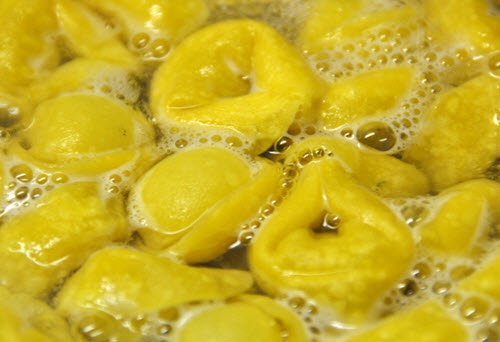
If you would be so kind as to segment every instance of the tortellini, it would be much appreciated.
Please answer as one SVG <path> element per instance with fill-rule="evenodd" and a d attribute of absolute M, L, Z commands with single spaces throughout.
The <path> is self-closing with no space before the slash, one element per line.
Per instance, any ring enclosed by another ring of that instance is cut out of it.
<path fill-rule="evenodd" d="M 278 342 L 282 341 L 295 342 L 308 341 L 303 324 L 289 310 L 267 297 L 252 295 L 243 295 L 231 300 L 228 304 L 204 311 L 188 320 L 181 328 L 177 339 L 181 342 L 215 341 L 222 342 L 251 342 L 255 341 Z"/>
<path fill-rule="evenodd" d="M 500 302 L 500 280 L 498 276 L 498 272 L 500 265 L 500 254 L 497 249 L 491 257 L 483 263 L 482 267 L 471 275 L 460 282 L 458 289 L 462 291 L 475 292 L 483 294 L 491 297 Z"/>
<path fill-rule="evenodd" d="M 144 31 L 153 35 L 158 35 L 167 41 L 168 45 L 175 45 L 183 38 L 204 23 L 209 14 L 208 6 L 204 0 L 186 0 L 182 1 L 172 0 L 110 0 L 106 1 L 92 0 L 83 0 L 86 4 L 116 20 L 125 30 L 126 35 L 133 40 L 133 34 L 142 33 Z"/>
<path fill-rule="evenodd" d="M 34 299 L 27 295 L 10 293 L 5 287 L 0 286 L 0 310 L 1 314 L 0 321 L 0 340 L 8 342 L 23 342 L 27 341 L 48 342 L 52 341 L 65 342 L 69 342 L 73 340 L 66 322 L 59 316 L 46 304 Z"/>
<path fill-rule="evenodd" d="M 358 184 L 335 158 L 325 158 L 307 164 L 301 171 L 295 186 L 277 209 L 264 228 L 260 231 L 251 247 L 249 254 L 250 267 L 260 287 L 267 292 L 274 295 L 291 290 L 302 291 L 322 304 L 334 309 L 339 320 L 356 324 L 368 318 L 375 302 L 407 271 L 413 258 L 414 242 L 405 224 L 375 195 Z M 323 223 L 327 224 L 328 229 L 322 230 Z"/>
<path fill-rule="evenodd" d="M 411 5 L 404 5 L 400 7 L 381 10 L 372 4 L 367 0 L 315 0 L 312 4 L 310 11 L 298 38 L 298 42 L 302 47 L 306 53 L 314 53 L 323 50 L 327 50 L 352 38 L 358 38 L 376 28 L 390 27 L 391 25 L 404 24 L 415 18 L 418 12 L 417 8 Z"/>
<path fill-rule="evenodd" d="M 18 142 L 14 146 L 12 152 L 44 169 L 60 171 L 71 173 L 93 175 L 116 168 L 125 164 L 140 165 L 146 163 L 149 157 L 149 153 L 146 147 L 153 139 L 154 134 L 151 126 L 142 114 L 119 102 L 105 97 L 91 94 L 67 94 L 42 102 L 35 110 L 32 123 L 24 130 L 19 133 Z"/>
<path fill-rule="evenodd" d="M 0 3 L 0 16 L 2 24 L 2 34 L 0 38 L 0 72 L 2 76 L 1 84 L 12 86 L 25 85 L 43 75 L 58 65 L 60 56 L 54 40 L 54 34 L 57 29 L 56 19 L 52 10 L 53 1 L 11 0 L 5 0 Z"/>
<path fill-rule="evenodd" d="M 500 156 L 499 143 L 499 127 L 495 120 L 500 103 L 500 80 L 488 75 L 481 75 L 463 84 L 440 95 L 436 101 L 425 115 L 422 130 L 404 153 L 404 159 L 422 169 L 430 178 L 432 186 L 435 190 L 440 190 L 463 181 L 481 177 L 487 168 Z"/>
<path fill-rule="evenodd" d="M 316 150 L 326 150 L 332 153 L 345 163 L 349 171 L 357 181 L 377 194 L 384 197 L 407 197 L 423 195 L 429 192 L 429 182 L 426 176 L 412 165 L 403 162 L 393 157 L 378 152 L 368 148 L 362 149 L 351 143 L 338 138 L 324 138 L 310 138 L 299 144 L 293 146 L 286 152 L 287 158 L 286 163 L 296 162 L 298 158 L 305 156 L 312 156 Z"/>
<path fill-rule="evenodd" d="M 74 327 L 90 319 L 94 323 L 104 319 L 107 326 L 99 327 L 111 335 L 122 332 L 122 340 L 128 341 L 138 337 L 139 332 L 132 328 L 118 327 L 120 323 L 118 319 L 131 319 L 151 314 L 161 314 L 161 310 L 177 305 L 195 301 L 214 300 L 221 300 L 244 292 L 252 286 L 252 278 L 249 273 L 242 271 L 191 267 L 176 263 L 168 259 L 123 247 L 114 247 L 97 251 L 66 284 L 56 298 L 57 311 L 67 317 Z"/>
<path fill-rule="evenodd" d="M 140 96 L 139 88 L 134 76 L 129 70 L 109 62 L 104 61 L 97 59 L 77 58 L 60 66 L 49 76 L 32 83 L 27 89 L 29 100 L 36 105 L 46 100 L 51 99 L 63 94 L 89 93 L 91 91 L 97 94 L 104 94 L 109 97 L 121 99 L 128 104 L 136 104 Z"/>
<path fill-rule="evenodd" d="M 500 20 L 488 6 L 495 6 L 483 0 L 449 0 L 444 3 L 439 0 L 423 0 L 424 6 L 429 25 L 431 35 L 440 40 L 449 43 L 453 43 L 465 41 L 469 46 L 479 53 L 483 53 L 492 52 L 500 49 Z"/>
<path fill-rule="evenodd" d="M 114 241 L 123 241 L 129 236 L 123 206 L 120 198 L 111 199 L 106 201 L 100 198 L 96 183 L 72 183 L 58 188 L 40 198 L 35 207 L 30 208 L 6 221 L 0 229 L 0 283 L 16 292 L 24 292 L 40 298 L 46 298 L 53 287 L 57 285 L 74 270 L 80 266 L 91 253 Z"/>
<path fill-rule="evenodd" d="M 449 341 L 464 342 L 469 341 L 469 336 L 465 326 L 451 316 L 441 305 L 435 302 L 428 302 L 411 309 L 403 311 L 395 315 L 384 320 L 379 324 L 372 328 L 360 334 L 347 339 L 350 342 L 358 342 L 371 341 L 376 342 L 381 341 L 403 341 L 416 342 L 420 341 L 433 342 Z"/>
<path fill-rule="evenodd" d="M 393 108 L 409 90 L 415 75 L 415 70 L 410 66 L 389 68 L 367 72 L 346 80 L 333 83 L 323 100 L 320 110 L 323 125 L 328 128 L 336 128 L 345 124 L 349 124 L 368 116 L 376 116 Z"/>
<path fill-rule="evenodd" d="M 239 226 L 256 212 L 277 186 L 280 175 L 279 167 L 261 158 L 255 166 L 259 170 L 253 170 L 249 164 L 235 153 L 218 148 L 200 148 L 178 153 L 163 160 L 144 175 L 134 188 L 130 197 L 129 207 L 134 217 L 145 246 L 154 250 L 165 250 L 188 262 L 199 262 L 208 261 L 223 253 L 237 238 Z"/>
<path fill-rule="evenodd" d="M 119 38 L 119 31 L 108 29 L 107 24 L 103 19 L 89 9 L 83 4 L 78 1 L 72 0 L 57 0 L 56 12 L 61 29 L 70 43 L 71 49 L 79 56 L 108 60 L 133 69 L 138 69 L 138 62 L 135 57 L 122 43 Z"/>
<path fill-rule="evenodd" d="M 249 20 L 231 20 L 209 26 L 186 38 L 156 72 L 151 87 L 151 106 L 154 115 L 160 123 L 181 124 L 193 127 L 213 126 L 236 131 L 244 135 L 255 144 L 253 151 L 257 154 L 264 151 L 287 130 L 294 120 L 314 121 L 314 107 L 322 93 L 322 84 L 311 71 L 301 56 L 275 31 L 265 24 Z"/>
<path fill-rule="evenodd" d="M 478 241 L 483 241 L 488 234 L 489 225 L 498 224 L 500 217 L 500 184 L 487 180 L 472 180 L 451 187 L 439 194 L 438 201 L 443 201 L 434 217 L 420 228 L 423 246 L 430 248 L 436 253 L 441 253 L 447 255 L 469 255 Z"/>

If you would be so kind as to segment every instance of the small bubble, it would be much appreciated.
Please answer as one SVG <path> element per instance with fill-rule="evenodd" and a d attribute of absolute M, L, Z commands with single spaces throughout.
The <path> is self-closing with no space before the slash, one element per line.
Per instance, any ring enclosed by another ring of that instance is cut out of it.
<path fill-rule="evenodd" d="M 322 224 L 321 224 L 320 228 L 315 230 L 315 232 L 320 233 L 331 233 L 338 234 L 341 221 L 341 219 L 340 215 L 328 213 L 326 213 L 323 218 Z"/>
<path fill-rule="evenodd" d="M 62 184 L 67 182 L 68 180 L 68 176 L 64 174 L 60 173 L 56 173 L 52 175 L 52 181 L 57 184 Z"/>
<path fill-rule="evenodd" d="M 43 191 L 39 188 L 36 188 L 31 191 L 31 197 L 32 199 L 36 199 L 40 197 L 42 195 Z"/>
<path fill-rule="evenodd" d="M 157 334 L 160 335 L 168 335 L 172 330 L 172 326 L 169 324 L 161 324 L 157 329 Z"/>
<path fill-rule="evenodd" d="M 313 153 L 314 158 L 318 159 L 323 157 L 325 154 L 325 150 L 322 148 L 318 148 L 314 150 Z"/>
<path fill-rule="evenodd" d="M 409 297 L 409 296 L 413 296 L 418 291 L 418 287 L 415 281 L 410 279 L 407 279 L 398 285 L 399 291 L 402 295 Z"/>
<path fill-rule="evenodd" d="M 295 136 L 301 133 L 301 129 L 299 124 L 297 123 L 291 123 L 293 124 L 289 127 L 287 132 L 291 135 Z"/>
<path fill-rule="evenodd" d="M 403 208 L 401 212 L 404 218 L 405 218 L 405 222 L 411 227 L 414 227 L 420 223 L 427 217 L 428 213 L 427 209 L 423 207 L 413 206 L 410 206 Z"/>
<path fill-rule="evenodd" d="M 241 147 L 243 144 L 241 140 L 237 137 L 231 136 L 226 138 L 226 142 L 229 146 L 236 147 Z"/>
<path fill-rule="evenodd" d="M 500 75 L 500 52 L 498 51 L 496 51 L 489 57 L 488 64 L 489 69 L 492 75 L 499 77 Z"/>
<path fill-rule="evenodd" d="M 290 138 L 285 136 L 280 138 L 273 144 L 273 149 L 279 153 L 283 153 L 285 151 L 293 144 L 293 140 Z"/>
<path fill-rule="evenodd" d="M 390 127 L 383 123 L 379 122 L 373 122 L 362 125 L 357 131 L 356 136 L 359 142 L 367 146 L 371 147 L 380 151 L 387 151 L 391 149 L 396 143 L 396 139 L 395 135 L 393 131 Z"/>
<path fill-rule="evenodd" d="M 170 45 L 168 41 L 164 39 L 157 39 L 152 43 L 151 48 L 154 57 L 159 58 L 164 57 L 168 53 L 170 49 Z"/>
<path fill-rule="evenodd" d="M 242 232 L 239 237 L 239 241 L 241 244 L 246 246 L 250 244 L 254 236 L 254 233 L 249 231 L 245 232 Z"/>
<path fill-rule="evenodd" d="M 420 279 L 425 279 L 431 275 L 432 273 L 430 266 L 428 264 L 420 262 L 415 265 L 412 273 L 415 278 Z"/>
<path fill-rule="evenodd" d="M 307 126 L 305 129 L 305 133 L 308 135 L 314 135 L 316 132 L 316 128 L 313 126 Z"/>
<path fill-rule="evenodd" d="M 116 174 L 114 174 L 109 177 L 110 180 L 113 184 L 117 184 L 121 182 L 122 181 L 122 177 Z"/>
<path fill-rule="evenodd" d="M 261 224 L 258 220 L 255 220 L 251 222 L 250 225 L 250 229 L 257 229 L 259 228 Z"/>
<path fill-rule="evenodd" d="M 292 163 L 285 166 L 283 170 L 283 176 L 290 178 L 293 178 L 297 176 L 299 171 L 296 165 Z"/>
<path fill-rule="evenodd" d="M 161 319 L 167 321 L 175 321 L 179 319 L 180 315 L 180 313 L 178 309 L 174 307 L 170 307 L 159 311 L 158 316 Z"/>
<path fill-rule="evenodd" d="M 215 142 L 220 142 L 222 139 L 223 138 L 219 135 L 213 135 L 211 138 L 212 141 Z"/>
<path fill-rule="evenodd" d="M 182 138 L 175 141 L 175 146 L 178 148 L 183 148 L 187 146 L 188 144 L 187 140 Z"/>
<path fill-rule="evenodd" d="M 311 162 L 314 158 L 314 157 L 311 151 L 305 151 L 301 153 L 299 158 L 298 160 L 301 165 L 306 165 Z"/>
<path fill-rule="evenodd" d="M 346 138 L 352 138 L 354 134 L 352 129 L 346 128 L 341 131 L 341 135 Z"/>
<path fill-rule="evenodd" d="M 451 293 L 447 293 L 443 298 L 443 301 L 446 306 L 451 307 L 455 307 L 459 302 L 461 298 L 458 294 Z"/>
<path fill-rule="evenodd" d="M 451 288 L 451 284 L 447 282 L 443 282 L 439 281 L 434 284 L 433 283 L 432 290 L 433 292 L 439 295 L 442 295 L 448 292 Z"/>
<path fill-rule="evenodd" d="M 290 298 L 288 302 L 291 307 L 295 309 L 299 309 L 303 308 L 306 304 L 306 302 L 304 298 L 296 296 L 297 297 L 294 297 Z"/>
<path fill-rule="evenodd" d="M 29 166 L 25 164 L 18 164 L 20 165 L 13 166 L 10 170 L 11 175 L 16 179 L 21 182 L 25 183 L 30 182 L 33 178 L 33 172 Z"/>
<path fill-rule="evenodd" d="M 274 210 L 274 207 L 271 205 L 268 204 L 264 206 L 261 210 L 261 211 L 263 215 L 268 216 L 272 214 Z"/>
<path fill-rule="evenodd" d="M 28 187 L 23 186 L 23 187 L 18 188 L 15 192 L 15 196 L 18 200 L 22 200 L 28 197 L 29 191 Z"/>
<path fill-rule="evenodd" d="M 470 321 L 476 321 L 480 320 L 484 318 L 489 309 L 488 303 L 484 300 L 478 297 L 472 297 L 465 299 L 460 308 L 460 312 L 462 317 Z"/>
<path fill-rule="evenodd" d="M 140 49 L 146 47 L 150 40 L 150 38 L 148 34 L 142 32 L 135 34 L 132 38 L 132 43 L 135 48 Z"/>
<path fill-rule="evenodd" d="M 114 194 L 118 194 L 120 191 L 118 187 L 116 186 L 111 186 L 108 190 L 109 193 Z"/>

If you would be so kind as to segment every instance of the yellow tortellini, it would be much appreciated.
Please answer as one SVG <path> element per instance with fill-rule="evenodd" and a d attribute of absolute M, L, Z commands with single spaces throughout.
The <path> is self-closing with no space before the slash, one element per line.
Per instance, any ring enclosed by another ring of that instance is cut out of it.
<path fill-rule="evenodd" d="M 75 0 L 57 0 L 56 11 L 57 16 L 61 29 L 69 41 L 72 50 L 76 55 L 86 57 L 107 60 L 126 66 L 132 69 L 138 69 L 138 62 L 135 57 L 120 40 L 119 34 L 116 30 L 108 29 L 107 24 L 103 19 L 89 9 L 83 4 Z"/>
<path fill-rule="evenodd" d="M 463 181 L 481 177 L 487 168 L 500 156 L 499 141 L 499 127 L 495 120 L 500 103 L 500 81 L 489 75 L 481 75 L 459 86 L 440 95 L 436 101 L 425 115 L 422 130 L 404 153 L 404 159 L 422 169 L 430 178 L 432 186 L 435 190 L 440 190 Z"/>
<path fill-rule="evenodd" d="M 208 261 L 223 253 L 237 238 L 239 226 L 256 212 L 277 186 L 280 175 L 279 167 L 261 158 L 254 166 L 255 170 L 241 157 L 232 152 L 218 148 L 207 147 L 181 152 L 166 158 L 145 174 L 134 188 L 130 197 L 129 207 L 135 218 L 141 236 L 146 246 L 154 250 L 165 250 L 188 262 L 199 262 Z"/>
<path fill-rule="evenodd" d="M 431 248 L 433 252 L 441 253 L 447 255 L 469 255 L 478 241 L 483 241 L 488 232 L 489 226 L 498 223 L 500 219 L 500 184 L 487 180 L 472 180 L 451 187 L 439 194 L 438 201 L 443 201 L 434 217 L 420 228 L 422 239 L 421 243 L 427 248 Z"/>
<path fill-rule="evenodd" d="M 311 156 L 318 150 L 327 150 L 346 164 L 346 168 L 358 182 L 371 190 L 377 194 L 384 197 L 407 197 L 423 195 L 429 192 L 429 182 L 426 176 L 412 165 L 403 162 L 391 156 L 389 156 L 368 148 L 359 148 L 353 143 L 337 138 L 318 137 L 320 138 L 310 138 L 296 145 L 294 145 L 286 152 L 287 158 L 286 163 L 290 163 L 299 158 L 305 156 Z"/>
<path fill-rule="evenodd" d="M 35 110 L 31 124 L 24 130 L 19 132 L 18 141 L 12 148 L 12 152 L 20 157 L 40 166 L 44 169 L 62 171 L 70 173 L 94 175 L 109 170 L 114 169 L 127 163 L 138 165 L 146 163 L 149 157 L 149 153 L 146 146 L 152 142 L 154 134 L 152 127 L 142 114 L 119 102 L 102 96 L 90 94 L 67 94 L 42 102 Z"/>
<path fill-rule="evenodd" d="M 357 324 L 368 318 L 375 302 L 409 269 L 414 253 L 414 242 L 406 225 L 375 195 L 357 183 L 345 170 L 339 161 L 330 157 L 311 162 L 302 169 L 294 187 L 255 239 L 249 252 L 250 267 L 262 289 L 273 295 L 292 290 L 302 291 L 322 304 L 334 309 L 339 321 Z"/>
<path fill-rule="evenodd" d="M 314 106 L 321 95 L 322 85 L 310 69 L 303 58 L 275 31 L 265 24 L 249 20 L 230 20 L 209 26 L 187 37 L 156 72 L 151 87 L 151 105 L 153 113 L 160 123 L 183 124 L 191 127 L 210 126 L 234 130 L 244 135 L 255 144 L 254 152 L 259 153 L 264 151 L 278 138 L 282 135 L 295 120 L 314 121 Z"/>
<path fill-rule="evenodd" d="M 134 104 L 139 100 L 140 93 L 133 73 L 127 69 L 112 63 L 97 59 L 77 58 L 60 66 L 49 76 L 32 83 L 27 89 L 28 97 L 32 103 L 38 104 L 46 100 L 51 99 L 63 94 L 90 93 L 90 91 L 97 93 L 104 94 L 110 97 L 121 99 L 128 104 Z"/>
<path fill-rule="evenodd" d="M 121 333 L 124 341 L 135 340 L 140 336 L 138 331 L 122 326 L 120 331 L 118 319 L 131 319 L 151 314 L 161 315 L 162 310 L 167 310 L 173 306 L 195 301 L 220 300 L 243 293 L 252 286 L 252 278 L 249 273 L 242 271 L 191 267 L 173 262 L 168 259 L 123 247 L 113 247 L 96 252 L 72 278 L 70 278 L 56 298 L 56 305 L 58 312 L 67 317 L 75 328 L 87 321 L 106 323 L 107 327 L 101 325 L 100 329 L 110 334 Z"/>
<path fill-rule="evenodd" d="M 365 117 L 379 115 L 393 108 L 409 90 L 415 75 L 415 70 L 411 67 L 406 66 L 402 67 L 395 67 L 372 71 L 341 81 L 333 83 L 324 98 L 320 109 L 322 122 L 325 127 L 330 128 L 336 128 L 346 124 L 352 123 Z"/>
<path fill-rule="evenodd" d="M 451 316 L 441 305 L 435 302 L 428 302 L 411 309 L 403 311 L 382 321 L 374 327 L 360 334 L 352 336 L 346 340 L 350 342 L 362 342 L 367 341 L 380 342 L 384 341 L 433 342 L 449 341 L 464 342 L 469 341 L 469 335 L 464 325 Z"/>
<path fill-rule="evenodd" d="M 494 51 L 500 49 L 500 18 L 493 13 L 493 4 L 489 4 L 489 1 L 481 0 L 449 0 L 445 2 L 438 0 L 425 0 L 423 1 L 430 32 L 433 37 L 447 43 L 465 42 L 478 53 L 485 53 Z"/>
<path fill-rule="evenodd" d="M 211 341 L 216 342 L 251 342 L 255 341 L 278 342 L 284 341 L 291 342 L 304 342 L 308 340 L 303 324 L 297 317 L 286 308 L 266 297 L 254 295 L 243 295 L 231 300 L 228 304 L 204 311 L 188 320 L 181 328 L 177 339 L 181 342 Z"/>
<path fill-rule="evenodd" d="M 482 267 L 471 275 L 460 282 L 458 289 L 462 291 L 475 292 L 492 297 L 497 301 L 500 301 L 500 280 L 498 276 L 498 271 L 500 267 L 500 253 L 497 249 L 490 258 L 483 263 Z"/>
<path fill-rule="evenodd" d="M 54 34 L 57 29 L 57 24 L 53 9 L 53 0 L 40 1 L 22 0 L 5 0 L 0 3 L 0 16 L 2 24 L 2 34 L 0 38 L 0 72 L 2 76 L 0 83 L 10 86 L 25 85 L 46 73 L 58 65 L 59 61 L 59 53 L 54 40 Z"/>
<path fill-rule="evenodd" d="M 308 53 L 314 53 L 323 50 L 327 50 L 350 39 L 363 37 L 362 35 L 377 28 L 389 27 L 393 25 L 402 25 L 414 19 L 418 13 L 418 8 L 412 5 L 404 5 L 400 7 L 385 9 L 381 9 L 374 5 L 368 0 L 314 0 L 298 38 L 299 45 Z"/>
<path fill-rule="evenodd" d="M 183 38 L 204 23 L 208 17 L 209 13 L 208 7 L 205 0 L 186 0 L 182 1 L 172 0 L 110 0 L 106 1 L 92 0 L 83 0 L 83 2 L 100 12 L 116 20 L 124 29 L 127 36 L 130 37 L 134 34 L 145 32 L 162 37 L 167 40 L 169 46 L 176 44 Z"/>
<path fill-rule="evenodd" d="M 59 316 L 46 304 L 34 299 L 27 295 L 10 293 L 5 287 L 0 286 L 0 341 L 11 342 L 25 342 L 29 341 L 46 342 L 54 341 L 63 342 L 69 342 L 73 340 L 66 322 Z"/>
<path fill-rule="evenodd" d="M 6 286 L 16 292 L 24 292 L 42 298 L 48 296 L 51 289 L 82 264 L 91 253 L 114 241 L 123 241 L 129 236 L 123 206 L 120 197 L 105 201 L 101 199 L 95 183 L 72 183 L 58 188 L 40 198 L 35 207 L 27 209 L 26 211 L 7 220 L 0 229 L 0 257 L 3 261 L 0 265 L 0 285 Z"/>

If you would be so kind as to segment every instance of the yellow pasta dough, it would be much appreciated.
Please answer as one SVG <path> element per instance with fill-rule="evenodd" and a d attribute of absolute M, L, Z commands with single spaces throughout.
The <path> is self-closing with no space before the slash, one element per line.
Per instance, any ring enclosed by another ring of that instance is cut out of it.
<path fill-rule="evenodd" d="M 480 177 L 483 172 L 490 166 L 499 155 L 499 128 L 494 119 L 500 103 L 500 81 L 489 75 L 481 75 L 455 88 L 443 93 L 430 108 L 424 119 L 422 130 L 405 152 L 404 159 L 422 169 L 428 176 L 434 189 L 439 190 L 463 181 Z"/>
<path fill-rule="evenodd" d="M 139 315 L 152 314 L 176 305 L 196 301 L 222 299 L 236 295 L 245 291 L 252 285 L 252 278 L 247 272 L 232 270 L 221 270 L 205 268 L 195 268 L 173 262 L 168 259 L 151 255 L 128 248 L 117 247 L 104 249 L 94 254 L 84 265 L 66 284 L 59 294 L 56 300 L 57 311 L 69 318 L 75 327 L 86 318 L 98 320 L 104 313 L 108 318 L 107 324 L 118 326 L 116 319 L 132 319 Z M 133 336 L 137 336 L 138 332 L 133 329 L 127 329 L 123 333 L 127 341 Z M 112 330 L 106 332 L 112 335 L 116 332 Z"/>
<path fill-rule="evenodd" d="M 153 140 L 153 131 L 146 119 L 138 112 L 119 102 L 100 96 L 88 94 L 63 95 L 43 102 L 37 107 L 30 125 L 20 133 L 18 145 L 14 145 L 13 152 L 31 161 L 45 169 L 66 171 L 70 173 L 87 174 L 95 174 L 116 168 L 126 163 L 138 163 L 149 154 L 141 148 Z"/>
<path fill-rule="evenodd" d="M 0 267 L 0 285 L 6 286 L 16 292 L 24 292 L 40 298 L 46 298 L 53 287 L 58 284 L 71 272 L 80 266 L 91 253 L 114 241 L 124 241 L 128 236 L 123 207 L 120 198 L 104 201 L 99 197 L 97 185 L 93 183 L 74 183 L 62 186 L 45 195 L 37 202 L 35 207 L 29 209 L 25 212 L 12 218 L 3 224 L 0 230 L 0 256 L 2 260 Z"/>
<path fill-rule="evenodd" d="M 188 37 L 173 53 L 155 73 L 151 90 L 151 104 L 155 117 L 162 123 L 175 123 L 198 126 L 212 126 L 234 130 L 243 134 L 255 144 L 255 152 L 259 153 L 265 150 L 288 129 L 295 119 L 314 120 L 313 106 L 321 94 L 321 83 L 309 69 L 301 56 L 275 31 L 265 24 L 249 20 L 234 20 L 219 23 L 209 26 Z"/>
<path fill-rule="evenodd" d="M 0 285 L 0 310 L 2 314 L 0 318 L 0 341 L 19 342 L 33 341 L 48 342 L 53 341 L 68 342 L 73 340 L 66 322 L 59 316 L 46 304 L 40 301 L 34 299 L 24 294 L 15 294 L 10 292 L 4 287 Z"/>
<path fill-rule="evenodd" d="M 472 180 L 449 188 L 438 195 L 444 203 L 443 203 L 432 220 L 421 227 L 422 244 L 437 253 L 443 253 L 447 255 L 469 255 L 477 241 L 482 242 L 487 234 L 489 226 L 498 223 L 500 219 L 500 184 L 487 180 Z"/>
<path fill-rule="evenodd" d="M 277 186 L 280 174 L 277 166 L 262 159 L 257 165 L 260 169 L 253 175 L 249 164 L 236 154 L 219 148 L 201 148 L 179 153 L 163 160 L 148 172 L 137 184 L 133 191 L 129 205 L 134 215 L 146 222 L 139 222 L 139 227 L 144 226 L 139 231 L 147 247 L 159 250 L 167 249 L 173 254 L 188 262 L 208 261 L 221 254 L 236 240 L 239 226 L 257 210 Z"/>
<path fill-rule="evenodd" d="M 359 323 L 367 318 L 375 301 L 405 273 L 413 257 L 413 240 L 405 225 L 373 194 L 356 183 L 345 171 L 338 161 L 331 158 L 308 164 L 302 171 L 295 187 L 257 237 L 251 248 L 249 256 L 250 266 L 259 285 L 267 292 L 275 294 L 288 290 L 300 290 L 319 301 L 334 308 L 340 320 L 352 323 Z M 320 228 L 323 221 L 341 222 L 333 231 L 322 232 Z"/>
<path fill-rule="evenodd" d="M 225 342 L 240 341 L 238 342 L 265 341 L 273 342 L 288 341 L 293 342 L 308 341 L 302 323 L 288 310 L 268 298 L 254 295 L 243 295 L 222 306 L 213 308 L 194 316 L 182 327 L 179 333 L 179 342 L 185 342 L 210 341 Z"/>

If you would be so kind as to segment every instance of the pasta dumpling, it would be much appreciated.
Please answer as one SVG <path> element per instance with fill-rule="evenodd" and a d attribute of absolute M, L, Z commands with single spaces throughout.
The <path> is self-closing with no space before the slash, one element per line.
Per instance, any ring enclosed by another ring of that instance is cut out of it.
<path fill-rule="evenodd" d="M 44 169 L 62 171 L 70 173 L 94 175 L 116 168 L 127 163 L 139 164 L 148 158 L 149 154 L 144 147 L 153 140 L 154 132 L 148 121 L 138 112 L 121 103 L 101 96 L 90 94 L 67 94 L 43 102 L 36 108 L 31 124 L 19 134 L 18 143 L 13 146 L 12 152 L 22 158 L 30 161 Z"/>
<path fill-rule="evenodd" d="M 249 252 L 250 267 L 259 285 L 267 292 L 274 295 L 292 290 L 302 291 L 322 304 L 331 307 L 340 321 L 356 324 L 367 319 L 375 302 L 409 269 L 414 253 L 413 240 L 405 224 L 375 195 L 358 184 L 345 170 L 338 161 L 332 158 L 326 158 L 308 164 L 302 169 L 294 187 L 256 237 Z M 389 262 L 392 267 L 385 267 Z"/>
<path fill-rule="evenodd" d="M 159 123 L 185 125 L 191 127 L 210 126 L 233 130 L 246 136 L 254 145 L 254 152 L 258 154 L 264 151 L 287 130 L 294 120 L 315 121 L 313 108 L 321 95 L 322 84 L 311 71 L 301 56 L 275 31 L 265 24 L 249 20 L 231 20 L 208 26 L 185 39 L 155 73 L 151 89 L 151 102 L 152 110 Z"/>
<path fill-rule="evenodd" d="M 200 148 L 178 153 L 166 158 L 145 174 L 132 190 L 129 207 L 135 219 L 137 227 L 146 247 L 155 250 L 166 250 L 181 259 L 190 263 L 208 261 L 223 253 L 237 238 L 239 226 L 253 214 L 265 201 L 277 186 L 280 175 L 279 168 L 269 161 L 259 160 L 257 166 L 260 170 L 253 171 L 248 163 L 235 153 L 218 148 Z"/>
<path fill-rule="evenodd" d="M 36 202 L 37 206 L 29 209 L 20 215 L 15 216 L 5 222 L 0 229 L 0 256 L 2 260 L 0 267 L 0 284 L 16 292 L 23 292 L 41 298 L 47 298 L 50 290 L 84 262 L 90 254 L 112 242 L 125 240 L 129 234 L 126 224 L 123 206 L 120 197 L 104 201 L 100 198 L 96 183 L 72 183 L 60 187 L 48 193 Z"/>

